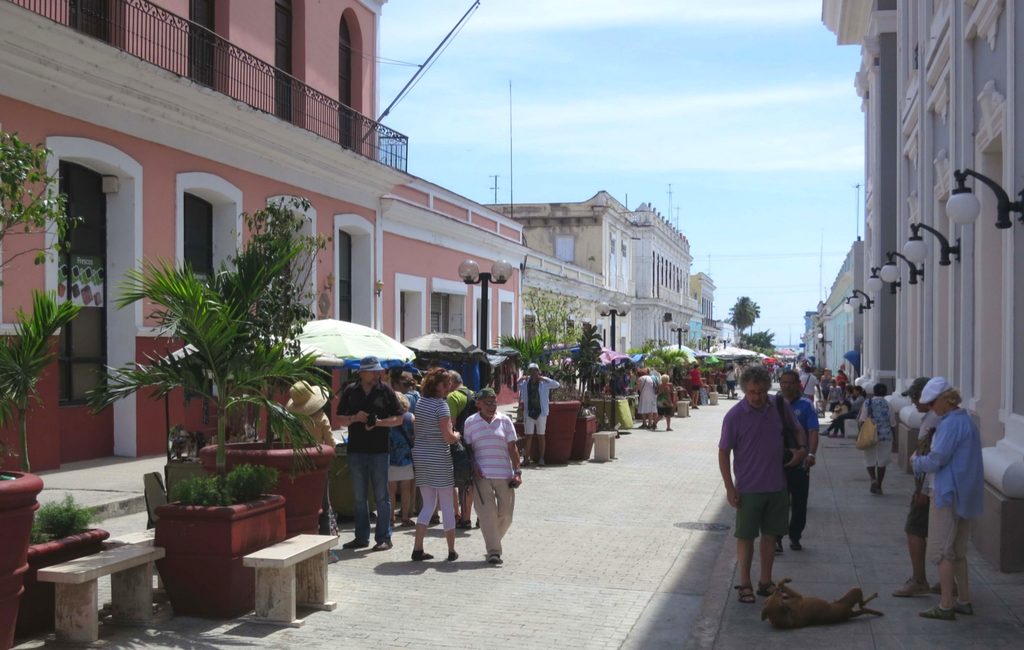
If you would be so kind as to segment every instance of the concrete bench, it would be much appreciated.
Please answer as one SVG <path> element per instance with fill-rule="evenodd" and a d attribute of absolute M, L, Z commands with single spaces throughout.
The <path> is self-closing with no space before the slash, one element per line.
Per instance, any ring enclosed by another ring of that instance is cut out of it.
<path fill-rule="evenodd" d="M 125 545 L 39 570 L 37 577 L 39 581 L 55 583 L 55 627 L 58 640 L 77 643 L 91 643 L 97 641 L 99 634 L 98 579 L 107 575 L 111 576 L 112 618 L 113 623 L 134 625 L 150 623 L 153 619 L 153 562 L 164 557 L 165 551 L 161 547 L 137 545 Z"/>
<path fill-rule="evenodd" d="M 255 614 L 246 619 L 255 622 L 298 627 L 305 622 L 296 618 L 296 606 L 328 611 L 335 609 L 336 603 L 327 601 L 327 554 L 338 542 L 338 538 L 331 536 L 301 534 L 245 556 L 242 565 L 254 568 L 256 581 Z"/>
<path fill-rule="evenodd" d="M 155 529 L 150 529 L 144 531 L 120 535 L 114 538 L 108 539 L 107 543 L 112 546 L 153 546 L 155 538 Z"/>
<path fill-rule="evenodd" d="M 606 462 L 615 458 L 615 444 L 616 436 L 618 435 L 616 431 L 598 431 L 593 434 L 594 446 L 594 460 L 598 462 Z"/>

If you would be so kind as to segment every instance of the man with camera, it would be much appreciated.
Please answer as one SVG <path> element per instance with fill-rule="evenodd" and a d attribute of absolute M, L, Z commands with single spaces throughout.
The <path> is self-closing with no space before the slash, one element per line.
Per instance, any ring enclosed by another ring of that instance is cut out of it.
<path fill-rule="evenodd" d="M 515 498 L 514 490 L 522 483 L 516 432 L 512 420 L 506 415 L 497 410 L 496 394 L 492 388 L 484 388 L 475 395 L 478 412 L 466 419 L 463 436 L 465 444 L 472 448 L 475 468 L 475 503 L 486 548 L 488 563 L 499 565 L 503 563 L 501 541 L 512 522 Z"/>
<path fill-rule="evenodd" d="M 393 389 L 381 380 L 384 371 L 377 358 L 372 356 L 361 359 L 358 371 L 359 380 L 349 386 L 342 392 L 337 411 L 341 425 L 348 427 L 347 458 L 353 486 L 355 538 L 342 546 L 345 550 L 369 547 L 370 525 L 367 482 L 371 482 L 377 509 L 377 519 L 374 550 L 387 550 L 391 549 L 391 506 L 388 488 L 389 454 L 389 427 L 401 425 L 403 417 L 399 403 Z"/>

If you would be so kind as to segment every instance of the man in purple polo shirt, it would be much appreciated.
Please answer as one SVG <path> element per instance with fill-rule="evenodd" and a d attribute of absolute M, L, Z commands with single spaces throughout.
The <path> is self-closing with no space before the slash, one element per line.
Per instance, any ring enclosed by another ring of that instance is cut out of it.
<path fill-rule="evenodd" d="M 729 504 L 737 510 L 735 532 L 740 579 L 738 600 L 743 603 L 755 603 L 755 598 L 751 580 L 754 541 L 759 535 L 760 576 L 757 595 L 768 596 L 773 591 L 772 573 L 776 537 L 787 534 L 789 501 L 783 464 L 784 446 L 783 416 L 796 439 L 789 466 L 801 464 L 806 454 L 806 439 L 788 404 L 768 395 L 772 377 L 762 365 L 751 365 L 743 371 L 740 383 L 745 398 L 730 409 L 724 418 L 719 446 L 719 464 Z"/>

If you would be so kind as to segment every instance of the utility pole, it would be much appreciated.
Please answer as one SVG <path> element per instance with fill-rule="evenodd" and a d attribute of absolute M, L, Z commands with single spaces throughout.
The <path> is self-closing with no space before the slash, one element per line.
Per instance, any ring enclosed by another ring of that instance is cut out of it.
<path fill-rule="evenodd" d="M 494 191 L 494 204 L 498 204 L 498 195 L 497 193 L 499 188 L 498 185 L 498 181 L 499 175 L 489 175 L 493 180 L 493 185 L 490 189 Z"/>

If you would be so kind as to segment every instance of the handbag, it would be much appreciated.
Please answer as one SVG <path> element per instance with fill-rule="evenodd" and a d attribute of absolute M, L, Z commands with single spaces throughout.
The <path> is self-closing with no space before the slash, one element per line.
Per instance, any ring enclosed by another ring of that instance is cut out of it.
<path fill-rule="evenodd" d="M 474 476 L 474 469 L 471 454 L 468 447 L 460 441 L 449 445 L 452 460 L 454 475 L 454 479 L 457 486 L 468 482 L 472 480 Z"/>
<path fill-rule="evenodd" d="M 861 423 L 856 441 L 856 448 L 860 450 L 865 450 L 875 446 L 878 442 L 877 429 L 873 419 L 869 417 L 868 419 Z"/>

